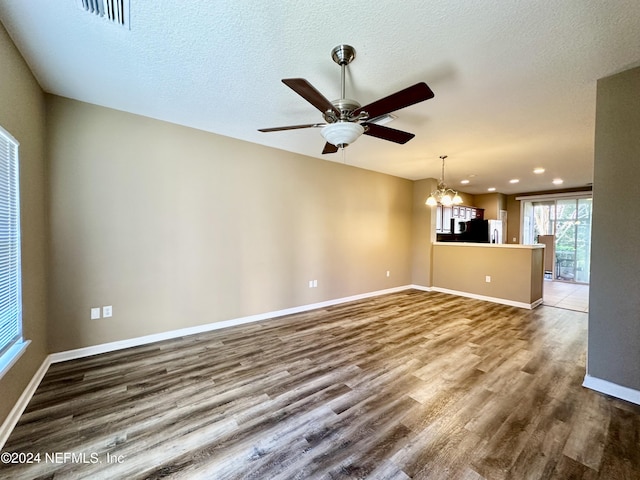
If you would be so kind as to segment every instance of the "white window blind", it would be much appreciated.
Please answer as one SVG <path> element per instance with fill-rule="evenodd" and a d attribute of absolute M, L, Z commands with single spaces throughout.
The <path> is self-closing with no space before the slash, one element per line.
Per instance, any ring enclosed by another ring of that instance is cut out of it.
<path fill-rule="evenodd" d="M 0 127 L 0 376 L 4 373 L 17 358 L 26 345 L 22 338 L 21 262 L 20 239 L 19 177 L 18 166 L 18 142 Z"/>

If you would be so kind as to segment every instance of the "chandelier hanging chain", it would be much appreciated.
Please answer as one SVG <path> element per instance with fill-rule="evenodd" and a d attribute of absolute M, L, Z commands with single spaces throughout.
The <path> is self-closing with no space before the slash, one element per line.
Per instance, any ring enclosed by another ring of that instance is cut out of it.
<path fill-rule="evenodd" d="M 442 159 L 442 166 L 441 183 L 444 188 L 445 185 L 445 160 L 447 157 L 447 155 L 443 155 L 438 158 Z"/>

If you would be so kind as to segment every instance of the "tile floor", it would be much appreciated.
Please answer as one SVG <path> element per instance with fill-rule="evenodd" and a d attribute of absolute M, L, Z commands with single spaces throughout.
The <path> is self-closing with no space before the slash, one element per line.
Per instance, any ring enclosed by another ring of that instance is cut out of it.
<path fill-rule="evenodd" d="M 588 312 L 589 285 L 571 283 L 567 282 L 549 280 L 545 280 L 543 288 L 543 297 L 544 305 L 584 312 Z"/>

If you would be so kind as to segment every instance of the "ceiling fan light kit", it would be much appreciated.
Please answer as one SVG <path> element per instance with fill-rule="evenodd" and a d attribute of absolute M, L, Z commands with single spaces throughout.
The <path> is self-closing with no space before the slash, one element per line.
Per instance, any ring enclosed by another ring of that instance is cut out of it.
<path fill-rule="evenodd" d="M 327 142 L 339 148 L 344 148 L 358 139 L 364 132 L 364 127 L 358 123 L 344 122 L 337 122 L 328 125 L 322 128 L 321 133 Z"/>
<path fill-rule="evenodd" d="M 345 71 L 348 64 L 355 59 L 355 49 L 349 45 L 338 45 L 331 51 L 332 60 L 341 67 L 341 98 L 332 102 L 325 97 L 306 80 L 302 78 L 283 79 L 282 82 L 301 96 L 322 113 L 323 118 L 326 123 L 317 123 L 260 129 L 261 133 L 305 128 L 322 127 L 321 133 L 326 141 L 322 154 L 335 153 L 340 148 L 344 148 L 354 142 L 363 134 L 400 144 L 404 144 L 413 138 L 414 134 L 386 127 L 379 123 L 381 117 L 388 116 L 392 112 L 429 99 L 435 96 L 426 83 L 421 82 L 364 106 L 360 106 L 357 101 L 345 98 Z"/>

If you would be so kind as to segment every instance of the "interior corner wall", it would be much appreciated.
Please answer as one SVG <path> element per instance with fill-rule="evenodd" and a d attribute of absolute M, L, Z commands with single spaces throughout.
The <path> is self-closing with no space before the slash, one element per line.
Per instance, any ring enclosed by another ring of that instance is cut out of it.
<path fill-rule="evenodd" d="M 640 190 L 637 185 L 640 172 L 640 67 L 599 80 L 597 87 L 592 238 L 589 310 L 588 376 L 640 391 L 640 297 L 637 291 L 640 279 L 640 255 L 637 250 L 640 237 L 640 223 L 628 215 L 640 204 Z"/>
<path fill-rule="evenodd" d="M 436 239 L 435 210 L 425 205 L 425 203 L 431 192 L 437 188 L 437 180 L 433 179 L 424 179 L 413 182 L 413 209 L 412 228 L 411 261 L 412 279 L 411 283 L 418 286 L 427 287 L 432 287 L 432 244 Z"/>
<path fill-rule="evenodd" d="M 496 220 L 500 218 L 500 211 L 504 204 L 506 207 L 505 195 L 498 193 L 488 193 L 484 194 L 474 195 L 475 205 L 473 206 L 484 209 L 484 219 L 491 219 Z"/>
<path fill-rule="evenodd" d="M 58 352 L 322 302 L 411 284 L 412 181 L 283 151 L 98 106 L 47 95 L 51 193 L 50 318 L 50 352 Z M 113 317 L 90 321 L 90 308 L 113 305 Z M 308 288 L 311 280 L 317 280 L 317 288 Z"/>
<path fill-rule="evenodd" d="M 507 208 L 506 206 L 507 214 L 507 243 L 520 243 L 521 210 L 521 202 L 515 199 L 517 195 L 509 195 L 506 200 Z"/>
<path fill-rule="evenodd" d="M 23 321 L 23 337 L 31 342 L 24 353 L 0 381 L 0 424 L 3 422 L 47 355 L 47 315 L 46 292 L 47 221 L 46 198 L 47 194 L 45 140 L 45 113 L 44 94 L 4 28 L 0 22 L 0 125 L 20 142 L 19 152 L 22 273 Z"/>

